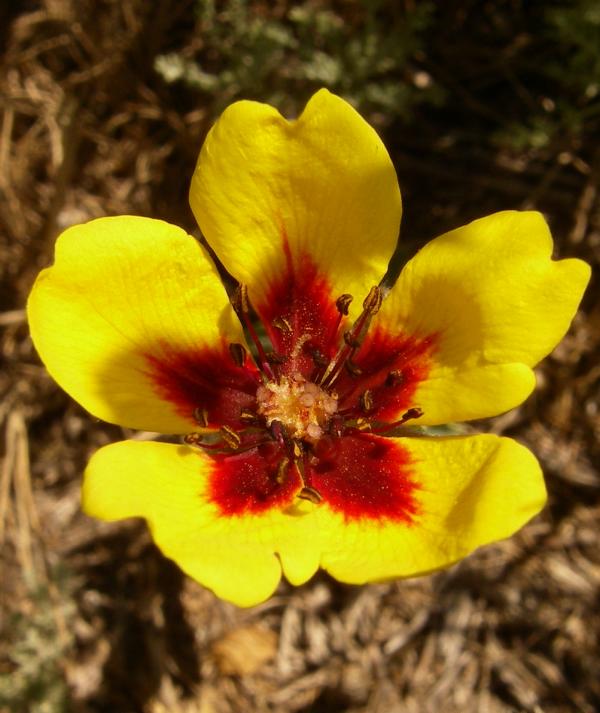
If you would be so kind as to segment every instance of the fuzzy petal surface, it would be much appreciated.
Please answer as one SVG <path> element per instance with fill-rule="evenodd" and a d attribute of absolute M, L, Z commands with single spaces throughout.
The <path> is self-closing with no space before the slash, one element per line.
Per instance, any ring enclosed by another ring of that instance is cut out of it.
<path fill-rule="evenodd" d="M 293 501 L 297 487 L 290 490 L 286 503 L 257 513 L 250 506 L 247 512 L 230 515 L 223 513 L 218 495 L 219 479 L 227 476 L 221 464 L 199 451 L 187 447 L 161 443 L 125 441 L 104 447 L 93 456 L 86 470 L 82 498 L 85 512 L 94 517 L 109 521 L 132 517 L 146 518 L 155 542 L 165 555 L 175 561 L 187 574 L 212 590 L 220 597 L 241 606 L 251 606 L 267 599 L 279 584 L 283 567 L 288 578 L 295 584 L 304 583 L 317 570 L 320 554 L 310 511 L 310 504 L 295 505 Z M 239 486 L 249 492 L 249 483 L 242 477 Z M 238 472 L 243 472 L 243 464 L 237 463 Z M 257 476 L 246 469 L 246 475 Z"/>
<path fill-rule="evenodd" d="M 314 280 L 326 283 L 332 302 L 344 292 L 356 297 L 350 313 L 355 315 L 368 291 L 382 278 L 397 240 L 401 213 L 400 193 L 393 164 L 378 135 L 347 102 L 322 89 L 311 98 L 298 120 L 288 121 L 272 106 L 244 100 L 230 106 L 212 128 L 202 149 L 190 188 L 190 203 L 203 234 L 231 274 L 249 287 L 249 296 L 260 313 L 269 320 L 274 280 L 302 286 Z M 312 310 L 318 313 L 320 305 L 315 303 Z"/>
<path fill-rule="evenodd" d="M 255 387 L 250 375 L 234 366 L 228 352 L 228 342 L 243 343 L 244 337 L 212 261 L 196 240 L 177 227 L 158 220 L 128 216 L 99 219 L 67 229 L 57 240 L 54 265 L 39 274 L 26 306 L 33 342 L 52 377 L 75 399 L 97 418 L 129 427 L 167 433 L 185 433 L 197 427 L 193 417 L 195 407 L 205 407 L 221 417 L 221 424 L 233 420 Z"/>
<path fill-rule="evenodd" d="M 540 213 L 507 211 L 494 214 L 447 233 L 427 244 L 405 267 L 375 321 L 373 331 L 418 340 L 427 340 L 431 347 L 426 355 L 426 376 L 420 382 L 412 399 L 424 412 L 419 424 L 432 425 L 492 416 L 513 408 L 527 398 L 536 383 L 532 368 L 555 347 L 565 334 L 575 314 L 590 276 L 590 266 L 578 259 L 552 260 L 552 239 L 546 223 Z M 402 351 L 394 358 L 402 364 Z M 369 336 L 363 349 L 369 348 Z"/>
<path fill-rule="evenodd" d="M 492 435 L 480 435 L 471 437 L 443 438 L 408 438 L 386 439 L 388 454 L 373 465 L 370 485 L 363 486 L 362 499 L 355 498 L 364 512 L 362 517 L 356 517 L 356 511 L 339 504 L 322 506 L 318 512 L 318 525 L 322 540 L 321 566 L 337 579 L 354 584 L 424 574 L 450 565 L 485 544 L 508 537 L 521 527 L 543 507 L 546 497 L 545 486 L 539 465 L 531 452 L 513 440 Z M 365 502 L 378 503 L 380 517 L 376 517 L 376 510 L 365 511 Z M 354 446 L 356 460 L 360 461 L 360 448 Z M 390 502 L 398 503 L 396 510 L 391 509 Z"/>

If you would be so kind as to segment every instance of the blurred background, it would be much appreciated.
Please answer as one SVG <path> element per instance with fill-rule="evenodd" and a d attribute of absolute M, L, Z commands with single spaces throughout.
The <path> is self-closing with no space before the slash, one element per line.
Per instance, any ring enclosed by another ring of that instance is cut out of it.
<path fill-rule="evenodd" d="M 404 198 L 402 249 L 407 255 L 435 235 L 493 211 L 534 207 L 546 214 L 556 239 L 556 256 L 581 256 L 597 269 L 600 258 L 600 3 L 596 0 L 561 2 L 451 0 L 441 3 L 406 0 L 273 1 L 245 0 L 31 0 L 0 3 L 0 456 L 0 712 L 5 713 L 229 713 L 238 711 L 387 713 L 396 711 L 590 713 L 600 709 L 600 522 L 600 298 L 596 274 L 568 337 L 538 369 L 539 390 L 520 408 L 485 424 L 468 424 L 466 431 L 485 429 L 513 436 L 532 448 L 543 464 L 550 493 L 549 506 L 516 537 L 477 553 L 450 570 L 422 579 L 361 587 L 342 586 L 321 573 L 299 590 L 283 583 L 270 602 L 244 611 L 218 600 L 159 555 L 141 522 L 101 524 L 79 512 L 80 477 L 87 458 L 100 446 L 133 434 L 92 419 L 48 378 L 30 342 L 23 307 L 36 273 L 51 262 L 54 240 L 64 227 L 102 215 L 130 213 L 162 218 L 196 231 L 187 202 L 188 184 L 203 136 L 222 109 L 238 97 L 274 103 L 286 116 L 295 116 L 315 89 L 325 86 L 348 99 L 380 132 L 396 166 Z"/>

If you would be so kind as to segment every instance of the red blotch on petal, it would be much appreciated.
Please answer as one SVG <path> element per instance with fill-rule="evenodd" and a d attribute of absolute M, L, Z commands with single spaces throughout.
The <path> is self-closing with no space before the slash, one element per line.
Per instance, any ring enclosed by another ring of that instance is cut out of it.
<path fill-rule="evenodd" d="M 331 287 L 326 276 L 308 254 L 292 255 L 287 239 L 284 237 L 282 245 L 286 260 L 285 269 L 279 274 L 271 278 L 265 302 L 256 306 L 266 328 L 274 348 L 278 353 L 288 356 L 292 353 L 299 339 L 305 338 L 297 357 L 282 364 L 280 369 L 282 374 L 300 373 L 308 379 L 316 366 L 310 353 L 317 349 L 325 357 L 329 359 L 335 354 L 339 341 L 337 337 L 339 317 Z M 277 319 L 284 320 L 289 324 L 291 331 L 274 327 L 274 323 Z"/>
<path fill-rule="evenodd" d="M 243 425 L 239 419 L 241 409 L 253 407 L 258 383 L 256 369 L 249 358 L 245 367 L 238 367 L 233 362 L 226 343 L 222 343 L 218 348 L 200 348 L 186 351 L 173 349 L 167 345 L 161 345 L 145 355 L 149 368 L 148 374 L 159 396 L 173 404 L 178 414 L 194 423 L 193 414 L 197 408 L 206 410 L 209 425 L 218 427 L 224 425 L 239 427 Z"/>
<path fill-rule="evenodd" d="M 396 442 L 372 435 L 362 434 L 354 436 L 327 439 L 315 455 L 316 462 L 310 464 L 308 483 L 317 490 L 331 509 L 344 515 L 347 520 L 390 520 L 401 523 L 411 524 L 418 511 L 418 504 L 414 493 L 419 489 L 413 478 L 409 453 Z"/>
<path fill-rule="evenodd" d="M 301 487 L 300 475 L 294 466 L 289 466 L 285 472 L 283 482 L 277 482 L 278 468 L 285 455 L 280 445 L 269 443 L 246 452 L 238 454 L 212 456 L 213 468 L 209 485 L 209 498 L 219 509 L 224 516 L 259 514 L 275 507 L 283 507 L 290 504 Z"/>
<path fill-rule="evenodd" d="M 344 396 L 341 406 L 346 409 L 356 405 L 360 396 L 367 388 L 371 391 L 373 406 L 368 416 L 379 419 L 398 418 L 404 411 L 415 405 L 413 398 L 419 384 L 428 377 L 430 369 L 430 359 L 436 348 L 437 336 L 431 335 L 425 338 L 420 338 L 403 335 L 393 335 L 381 328 L 374 328 L 372 333 L 368 333 L 363 344 L 354 360 L 361 370 L 361 376 L 352 378 L 345 374 L 341 376 L 335 388 Z M 389 377 L 394 371 L 394 378 Z"/>

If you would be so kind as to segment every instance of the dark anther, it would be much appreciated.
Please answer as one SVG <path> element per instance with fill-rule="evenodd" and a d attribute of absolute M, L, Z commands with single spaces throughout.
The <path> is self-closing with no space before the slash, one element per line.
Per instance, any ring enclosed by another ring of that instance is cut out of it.
<path fill-rule="evenodd" d="M 363 308 L 368 315 L 372 316 L 376 314 L 379 310 L 382 304 L 383 296 L 381 289 L 377 286 L 373 286 L 365 299 L 363 303 Z"/>
<path fill-rule="evenodd" d="M 208 413 L 207 409 L 200 407 L 194 408 L 193 416 L 194 420 L 200 425 L 204 427 L 208 427 Z"/>
<path fill-rule="evenodd" d="M 220 432 L 221 437 L 232 450 L 236 450 L 240 447 L 241 443 L 241 437 L 230 427 L 225 425 L 221 427 Z"/>
<path fill-rule="evenodd" d="M 302 499 L 307 500 L 315 504 L 319 504 L 323 499 L 320 493 L 316 489 L 309 486 L 304 486 L 298 494 L 298 497 Z"/>
<path fill-rule="evenodd" d="M 183 439 L 184 443 L 188 445 L 197 445 L 201 444 L 202 436 L 200 434 L 193 432 L 195 433 L 190 433 L 185 435 Z"/>
<path fill-rule="evenodd" d="M 349 311 L 349 306 L 353 300 L 353 296 L 349 294 L 342 294 L 336 301 L 336 305 L 338 312 L 342 315 L 348 315 Z"/>
<path fill-rule="evenodd" d="M 351 360 L 346 358 L 344 365 L 349 374 L 353 377 L 361 376 L 363 370 Z"/>
<path fill-rule="evenodd" d="M 315 365 L 316 366 L 322 368 L 328 366 L 329 362 L 325 355 L 316 347 L 313 347 L 308 350 Z"/>
<path fill-rule="evenodd" d="M 390 387 L 397 386 L 403 383 L 404 379 L 404 376 L 402 372 L 398 370 L 391 370 L 388 374 L 385 380 L 385 386 Z"/>
<path fill-rule="evenodd" d="M 278 484 L 282 484 L 286 481 L 287 471 L 289 464 L 289 458 L 283 458 L 278 464 L 277 468 L 276 477 L 276 481 Z"/>
<path fill-rule="evenodd" d="M 245 423 L 252 424 L 258 423 L 258 418 L 257 414 L 252 411 L 248 409 L 242 409 L 240 413 L 240 420 Z"/>
<path fill-rule="evenodd" d="M 373 408 L 373 396 L 371 390 L 367 390 L 361 394 L 359 402 L 361 407 L 362 411 L 366 413 L 370 412 Z"/>
<path fill-rule="evenodd" d="M 409 420 L 420 418 L 423 414 L 423 410 L 418 407 L 414 407 L 407 410 L 402 416 L 401 421 L 405 422 Z"/>
<path fill-rule="evenodd" d="M 236 366 L 240 367 L 244 366 L 246 359 L 246 355 L 247 353 L 245 348 L 242 344 L 238 343 L 229 343 L 229 350 L 231 357 L 233 361 Z"/>
<path fill-rule="evenodd" d="M 346 344 L 353 349 L 357 349 L 361 343 L 351 329 L 343 333 L 343 337 Z"/>
<path fill-rule="evenodd" d="M 272 351 L 270 351 L 265 354 L 268 363 L 273 364 L 280 364 L 284 362 L 288 359 L 288 356 Z"/>
<path fill-rule="evenodd" d="M 292 328 L 290 322 L 286 318 L 279 316 L 272 321 L 272 325 L 283 333 L 292 334 Z"/>
<path fill-rule="evenodd" d="M 247 286 L 241 283 L 235 290 L 231 298 L 231 302 L 233 307 L 236 312 L 243 314 L 249 314 L 249 306 L 247 290 Z"/>

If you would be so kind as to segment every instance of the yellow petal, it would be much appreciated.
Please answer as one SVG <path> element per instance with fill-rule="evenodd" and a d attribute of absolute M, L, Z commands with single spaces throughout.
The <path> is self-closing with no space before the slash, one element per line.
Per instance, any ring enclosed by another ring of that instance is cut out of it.
<path fill-rule="evenodd" d="M 361 500 L 353 499 L 363 511 L 358 517 L 356 507 L 340 506 L 340 500 L 333 501 L 334 507 L 322 507 L 319 511 L 319 527 L 322 533 L 323 551 L 321 565 L 337 579 L 352 584 L 423 574 L 452 564 L 482 545 L 507 537 L 521 527 L 544 506 L 545 488 L 539 465 L 531 453 L 513 440 L 492 435 L 461 438 L 385 439 L 386 454 L 372 462 L 371 481 Z M 365 502 L 377 504 L 381 516 L 372 508 L 365 508 Z M 395 512 L 391 502 L 398 503 Z"/>
<path fill-rule="evenodd" d="M 269 461 L 254 452 L 217 460 L 187 447 L 161 443 L 128 441 L 106 446 L 93 455 L 85 474 L 83 493 L 83 508 L 89 515 L 108 521 L 138 516 L 146 518 L 157 546 L 189 575 L 223 598 L 241 606 L 251 606 L 268 598 L 278 585 L 282 568 L 293 583 L 299 584 L 311 577 L 318 566 L 319 551 L 310 511 L 294 505 L 294 497 L 299 488 L 298 482 L 292 479 L 284 491 L 269 500 L 273 482 L 268 480 Z"/>
<path fill-rule="evenodd" d="M 377 365 L 383 375 L 398 366 L 410 369 L 415 346 L 407 351 L 401 344 L 408 339 L 428 347 L 420 351 L 415 362 L 420 368 L 420 377 L 404 387 L 412 390 L 409 405 L 419 405 L 425 412 L 418 423 L 430 425 L 494 415 L 518 405 L 530 394 L 535 382 L 531 368 L 552 350 L 565 334 L 576 311 L 590 276 L 589 266 L 578 259 L 551 260 L 552 242 L 547 224 L 539 213 L 506 211 L 482 218 L 433 240 L 408 262 L 378 315 L 361 353 L 368 353 L 372 339 L 382 341 L 381 332 L 400 345 L 395 354 L 392 349 Z M 398 415 L 407 404 L 398 396 Z"/>
<path fill-rule="evenodd" d="M 120 425 L 154 431 L 179 433 L 194 430 L 194 408 L 208 409 L 210 421 L 219 414 L 221 423 L 234 422 L 255 386 L 252 375 L 234 366 L 228 351 L 228 342 L 243 342 L 242 332 L 211 260 L 196 241 L 179 228 L 157 220 L 126 216 L 96 220 L 67 229 L 57 240 L 55 264 L 40 274 L 29 297 L 28 316 L 32 339 L 49 372 L 65 390 L 95 416 Z"/>
<path fill-rule="evenodd" d="M 292 301 L 317 282 L 320 288 L 307 300 L 316 314 L 345 292 L 355 296 L 353 310 L 359 308 L 370 287 L 381 281 L 397 239 L 402 205 L 395 171 L 386 150 L 375 131 L 343 100 L 322 89 L 312 97 L 299 119 L 287 122 L 273 107 L 247 100 L 230 105 L 210 132 L 200 154 L 190 190 L 190 204 L 205 237 L 230 273 L 249 287 L 250 298 L 267 322 L 272 318 L 272 301 Z"/>

